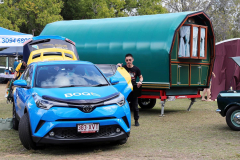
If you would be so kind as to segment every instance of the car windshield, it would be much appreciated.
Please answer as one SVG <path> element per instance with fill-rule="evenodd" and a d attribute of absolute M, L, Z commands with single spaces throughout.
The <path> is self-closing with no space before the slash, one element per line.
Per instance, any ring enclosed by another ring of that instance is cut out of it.
<path fill-rule="evenodd" d="M 107 81 L 103 75 L 101 73 L 94 65 L 84 64 L 57 64 L 55 65 L 51 65 L 39 66 L 36 71 L 35 86 L 35 87 L 46 88 L 59 88 L 63 87 L 90 86 L 104 86 L 109 85 Z"/>

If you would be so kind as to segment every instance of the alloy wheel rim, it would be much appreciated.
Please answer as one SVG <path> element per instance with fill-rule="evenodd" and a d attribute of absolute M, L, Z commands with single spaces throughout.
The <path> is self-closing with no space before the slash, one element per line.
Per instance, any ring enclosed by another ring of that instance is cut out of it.
<path fill-rule="evenodd" d="M 240 127 L 240 110 L 237 110 L 233 112 L 231 116 L 231 120 L 232 122 L 235 126 Z"/>

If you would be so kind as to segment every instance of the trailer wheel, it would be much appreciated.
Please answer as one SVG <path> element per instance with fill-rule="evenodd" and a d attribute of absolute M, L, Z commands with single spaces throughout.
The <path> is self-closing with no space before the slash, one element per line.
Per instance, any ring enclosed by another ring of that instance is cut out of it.
<path fill-rule="evenodd" d="M 155 106 L 156 102 L 156 99 L 149 99 L 143 98 L 139 98 L 138 101 L 139 106 L 143 109 L 151 109 Z"/>

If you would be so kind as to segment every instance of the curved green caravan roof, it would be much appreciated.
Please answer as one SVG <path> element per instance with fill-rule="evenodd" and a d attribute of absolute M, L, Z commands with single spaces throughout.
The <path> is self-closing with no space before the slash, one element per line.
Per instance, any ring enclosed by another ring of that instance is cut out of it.
<path fill-rule="evenodd" d="M 94 63 L 101 63 L 115 64 L 119 62 L 123 63 L 125 54 L 129 53 L 133 54 L 135 60 L 134 64 L 137 66 L 141 66 L 141 69 L 144 73 L 155 70 L 161 70 L 161 75 L 156 75 L 151 78 L 147 79 L 147 81 L 156 82 L 169 82 L 169 55 L 176 30 L 189 15 L 194 15 L 198 13 L 202 14 L 204 12 L 180 12 L 178 13 L 174 13 L 150 15 L 126 17 L 100 19 L 80 20 L 60 21 L 48 24 L 46 26 L 40 35 L 59 35 L 68 38 L 76 43 L 76 47 L 80 58 L 82 60 L 90 61 Z M 145 64 L 147 68 L 142 68 L 143 64 Z"/>

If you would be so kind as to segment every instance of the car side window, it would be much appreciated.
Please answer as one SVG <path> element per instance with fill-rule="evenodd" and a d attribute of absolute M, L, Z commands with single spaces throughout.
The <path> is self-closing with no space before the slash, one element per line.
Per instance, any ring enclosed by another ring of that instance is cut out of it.
<path fill-rule="evenodd" d="M 116 71 L 117 70 L 116 65 L 104 64 L 96 64 L 96 65 L 103 73 L 106 77 L 110 77 L 114 75 Z"/>
<path fill-rule="evenodd" d="M 26 75 L 28 71 L 29 67 L 27 68 L 26 68 L 24 72 L 23 72 L 21 76 L 24 81 L 26 76 Z"/>
<path fill-rule="evenodd" d="M 32 81 L 32 77 L 33 67 L 31 66 L 29 66 L 24 74 L 24 75 L 23 79 L 26 80 L 28 86 L 30 86 Z"/>

